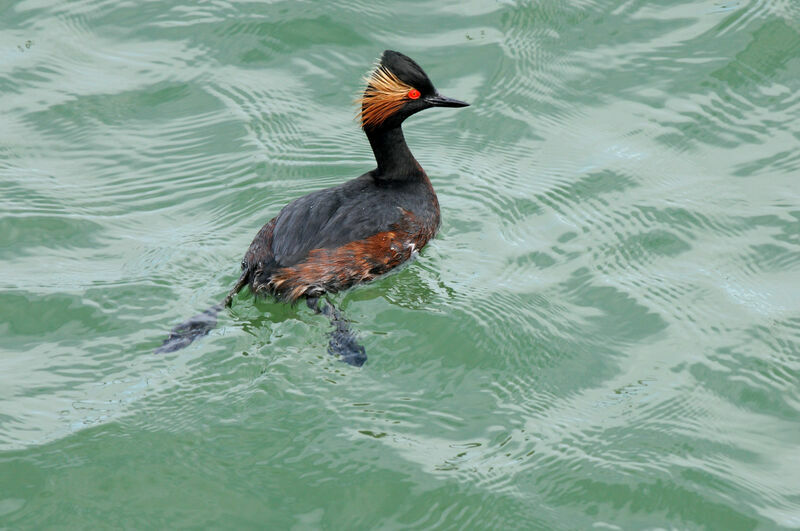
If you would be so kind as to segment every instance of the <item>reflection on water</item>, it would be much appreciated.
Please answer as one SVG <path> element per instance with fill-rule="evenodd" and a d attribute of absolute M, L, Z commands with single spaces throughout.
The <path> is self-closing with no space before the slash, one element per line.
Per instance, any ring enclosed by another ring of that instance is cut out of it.
<path fill-rule="evenodd" d="M 6 7 L 0 20 L 0 415 L 0 523 L 12 527 L 116 525 L 334 527 L 471 527 L 584 528 L 589 526 L 738 528 L 800 526 L 796 459 L 800 408 L 800 195 L 795 181 L 800 165 L 800 4 L 790 1 L 686 2 L 663 6 L 641 1 L 410 3 L 217 3 L 189 7 L 162 2 L 123 4 L 90 0 L 55 5 L 27 0 Z M 171 356 L 151 355 L 168 328 L 220 299 L 238 275 L 238 261 L 256 230 L 292 198 L 361 174 L 374 163 L 351 104 L 366 70 L 384 47 L 402 50 L 421 62 L 441 91 L 474 104 L 463 113 L 423 113 L 406 123 L 407 140 L 434 182 L 442 206 L 443 230 L 418 259 L 400 272 L 336 297 L 358 330 L 371 359 L 361 371 L 337 362 L 325 354 L 327 324 L 309 311 L 241 295 L 210 336 Z"/>

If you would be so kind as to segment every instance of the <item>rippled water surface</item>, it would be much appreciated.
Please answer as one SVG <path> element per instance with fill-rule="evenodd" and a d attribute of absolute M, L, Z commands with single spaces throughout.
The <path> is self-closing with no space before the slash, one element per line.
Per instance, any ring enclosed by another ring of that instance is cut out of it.
<path fill-rule="evenodd" d="M 24 0 L 0 3 L 0 528 L 178 527 L 369 528 L 798 528 L 800 521 L 800 2 L 793 0 L 650 2 L 641 0 L 385 2 L 142 2 Z M 152 354 L 171 326 L 221 299 L 238 276 L 238 262 L 257 229 L 293 197 L 358 176 L 375 162 L 353 116 L 362 76 L 385 47 L 405 52 L 422 64 L 443 94 L 471 101 L 469 109 L 427 111 L 406 121 L 406 137 L 437 189 L 442 209 L 442 231 L 414 263 L 393 275 L 334 297 L 357 328 L 370 360 L 358 370 L 326 354 L 328 323 L 302 306 L 291 308 L 242 293 L 209 336 L 172 355 Z"/>

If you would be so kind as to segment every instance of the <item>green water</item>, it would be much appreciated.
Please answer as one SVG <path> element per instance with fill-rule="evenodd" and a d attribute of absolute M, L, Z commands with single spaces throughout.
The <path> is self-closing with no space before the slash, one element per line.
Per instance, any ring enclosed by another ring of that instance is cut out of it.
<path fill-rule="evenodd" d="M 0 2 L 0 528 L 528 529 L 763 528 L 800 528 L 800 4 L 795 0 L 650 2 L 641 0 L 388 2 L 129 2 L 24 0 Z M 370 149 L 353 118 L 362 75 L 385 47 L 403 51 L 421 63 L 443 94 L 472 102 L 470 108 L 429 110 L 406 122 L 406 138 L 437 189 L 442 209 L 442 231 L 417 260 L 398 273 L 334 297 L 354 324 L 370 358 L 362 369 L 349 367 L 326 354 L 328 322 L 306 310 L 240 296 L 211 335 L 172 355 L 152 354 L 170 327 L 221 299 L 238 276 L 238 262 L 258 228 L 294 197 L 359 175 L 373 166 Z"/>

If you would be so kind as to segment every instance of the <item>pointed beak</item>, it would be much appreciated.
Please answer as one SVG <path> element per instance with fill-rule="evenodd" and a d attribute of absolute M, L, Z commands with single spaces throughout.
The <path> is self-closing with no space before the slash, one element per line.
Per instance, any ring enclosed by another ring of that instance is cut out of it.
<path fill-rule="evenodd" d="M 469 106 L 469 103 L 455 99 L 445 97 L 437 93 L 436 95 L 429 97 L 425 98 L 426 101 L 433 106 L 446 107 L 464 107 Z"/>

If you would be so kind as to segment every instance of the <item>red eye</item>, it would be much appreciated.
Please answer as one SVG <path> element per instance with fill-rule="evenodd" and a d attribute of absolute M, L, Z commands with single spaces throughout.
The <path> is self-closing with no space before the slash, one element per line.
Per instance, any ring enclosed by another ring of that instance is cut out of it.
<path fill-rule="evenodd" d="M 408 93 L 408 98 L 409 98 L 413 100 L 418 99 L 420 96 L 420 92 L 416 89 L 412 88 Z"/>

